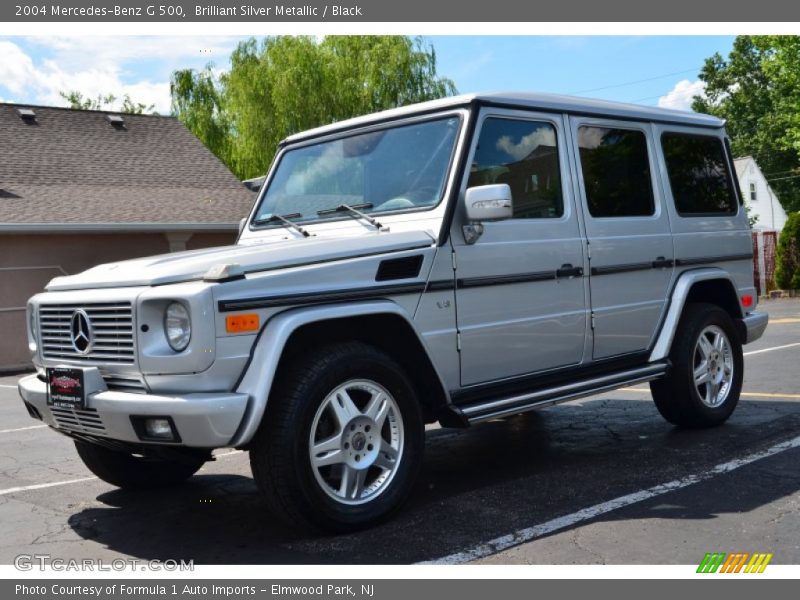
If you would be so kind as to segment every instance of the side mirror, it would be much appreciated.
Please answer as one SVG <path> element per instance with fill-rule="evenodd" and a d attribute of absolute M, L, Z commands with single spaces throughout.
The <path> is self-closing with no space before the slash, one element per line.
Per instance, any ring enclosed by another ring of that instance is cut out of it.
<path fill-rule="evenodd" d="M 240 220 L 238 227 L 238 232 L 240 236 L 242 232 L 243 232 L 247 223 L 247 218 L 245 217 Z"/>
<path fill-rule="evenodd" d="M 513 203 L 511 190 L 509 184 L 493 184 L 468 188 L 465 195 L 466 211 L 468 220 L 472 222 L 495 221 L 507 219 L 513 217 Z"/>

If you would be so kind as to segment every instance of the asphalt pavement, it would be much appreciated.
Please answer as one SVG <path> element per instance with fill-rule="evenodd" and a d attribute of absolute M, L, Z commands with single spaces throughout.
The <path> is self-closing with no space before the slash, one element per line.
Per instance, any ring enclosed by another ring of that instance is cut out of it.
<path fill-rule="evenodd" d="M 800 299 L 783 299 L 762 303 L 772 319 L 764 338 L 745 348 L 745 390 L 735 415 L 722 427 L 699 431 L 679 431 L 661 419 L 643 385 L 461 430 L 429 429 L 424 470 L 410 502 L 392 521 L 367 531 L 335 537 L 304 535 L 279 524 L 263 507 L 251 477 L 246 453 L 224 450 L 185 485 L 154 492 L 123 492 L 93 477 L 76 456 L 72 442 L 29 417 L 16 393 L 16 377 L 0 377 L 0 564 L 10 564 L 16 555 L 46 552 L 60 558 L 192 559 L 198 564 L 487 562 L 505 564 L 698 564 L 706 552 L 772 552 L 776 564 L 800 564 Z"/>

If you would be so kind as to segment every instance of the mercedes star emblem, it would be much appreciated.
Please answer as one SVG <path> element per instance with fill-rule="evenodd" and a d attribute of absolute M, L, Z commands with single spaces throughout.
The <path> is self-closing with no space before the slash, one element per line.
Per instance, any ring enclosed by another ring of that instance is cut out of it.
<path fill-rule="evenodd" d="M 91 323 L 87 314 L 84 310 L 76 310 L 72 315 L 70 324 L 71 340 L 73 348 L 80 354 L 84 355 L 90 353 L 92 342 Z"/>

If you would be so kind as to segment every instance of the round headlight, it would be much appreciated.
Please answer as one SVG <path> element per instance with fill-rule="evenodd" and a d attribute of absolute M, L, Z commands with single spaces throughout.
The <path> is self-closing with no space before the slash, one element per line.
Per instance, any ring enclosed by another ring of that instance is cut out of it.
<path fill-rule="evenodd" d="M 191 323 L 188 310 L 180 302 L 172 302 L 167 308 L 164 319 L 164 329 L 169 344 L 172 349 L 177 352 L 181 352 L 187 348 L 191 338 Z"/>

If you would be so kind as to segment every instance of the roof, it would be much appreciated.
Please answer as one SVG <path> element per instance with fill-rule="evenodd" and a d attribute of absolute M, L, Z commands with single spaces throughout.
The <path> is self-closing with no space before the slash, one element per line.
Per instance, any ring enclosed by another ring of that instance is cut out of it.
<path fill-rule="evenodd" d="M 0 103 L 0 228 L 4 230 L 110 229 L 127 230 L 152 228 L 161 229 L 235 230 L 239 220 L 248 214 L 253 202 L 253 194 L 176 118 L 169 116 L 141 115 Z M 35 113 L 35 120 L 21 118 L 18 109 L 31 108 Z M 121 117 L 122 125 L 110 122 L 108 115 Z"/>
<path fill-rule="evenodd" d="M 285 143 L 289 143 L 312 137 L 329 134 L 345 128 L 363 126 L 375 121 L 388 120 L 412 115 L 417 113 L 443 110 L 465 106 L 477 101 L 486 104 L 559 112 L 570 112 L 600 117 L 623 118 L 716 128 L 723 127 L 725 122 L 717 117 L 705 114 L 579 97 L 539 93 L 519 92 L 488 92 L 456 96 L 415 104 L 343 121 L 296 134 L 286 138 Z"/>
<path fill-rule="evenodd" d="M 744 174 L 751 164 L 755 167 L 756 170 L 760 172 L 760 169 L 755 161 L 752 156 L 743 156 L 745 157 L 734 158 L 734 167 L 738 177 L 740 177 Z"/>

